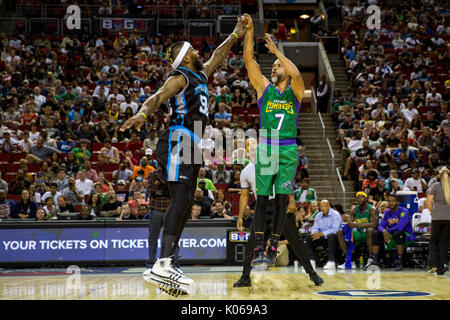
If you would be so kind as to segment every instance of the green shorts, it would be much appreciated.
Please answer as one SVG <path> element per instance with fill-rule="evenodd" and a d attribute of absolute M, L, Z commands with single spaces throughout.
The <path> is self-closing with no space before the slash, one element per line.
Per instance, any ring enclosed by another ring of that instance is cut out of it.
<path fill-rule="evenodd" d="M 396 242 L 394 238 L 392 237 L 390 242 L 388 243 L 385 242 L 384 244 L 385 246 L 385 250 L 392 250 L 396 249 Z M 403 247 L 405 248 L 409 246 L 415 242 L 408 239 L 412 238 L 411 237 L 411 234 L 405 231 L 404 233 L 405 235 L 405 241 Z"/>
<path fill-rule="evenodd" d="M 298 148 L 296 144 L 272 146 L 261 142 L 257 147 L 256 154 L 255 172 L 256 194 L 264 196 L 272 196 L 275 188 L 275 194 L 293 194 L 293 182 L 296 174 L 298 162 Z"/>
<path fill-rule="evenodd" d="M 360 231 L 356 228 L 352 230 L 353 238 L 353 242 L 355 247 L 361 244 L 363 244 L 367 243 L 367 232 L 363 231 Z"/>

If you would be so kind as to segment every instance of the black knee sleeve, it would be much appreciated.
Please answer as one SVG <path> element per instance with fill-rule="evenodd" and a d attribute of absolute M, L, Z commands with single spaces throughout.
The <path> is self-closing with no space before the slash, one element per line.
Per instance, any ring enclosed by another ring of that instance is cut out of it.
<path fill-rule="evenodd" d="M 286 220 L 287 214 L 287 207 L 289 199 L 289 196 L 284 194 L 277 194 L 275 197 L 276 205 L 276 209 L 274 214 L 273 229 L 273 234 L 275 234 L 280 235 L 283 229 Z"/>
<path fill-rule="evenodd" d="M 395 241 L 397 246 L 398 245 L 403 245 L 405 241 L 405 235 L 403 231 L 398 231 L 393 234 L 393 238 Z"/>
<path fill-rule="evenodd" d="M 255 212 L 255 232 L 261 233 L 264 232 L 266 213 L 266 212 L 268 205 L 268 196 L 262 196 L 258 195 L 257 198 Z"/>

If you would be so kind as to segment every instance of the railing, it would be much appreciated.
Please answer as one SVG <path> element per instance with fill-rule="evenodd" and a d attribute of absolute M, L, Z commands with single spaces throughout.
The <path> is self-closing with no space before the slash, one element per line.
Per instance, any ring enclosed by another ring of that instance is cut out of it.
<path fill-rule="evenodd" d="M 318 109 L 317 111 L 317 99 L 315 90 L 314 86 L 311 86 L 311 103 L 312 111 L 313 113 L 317 113 Z"/>
<path fill-rule="evenodd" d="M 15 31 L 16 30 L 20 29 L 21 33 L 24 32 L 29 32 L 29 26 L 28 21 L 26 18 L 6 17 L 1 17 L 0 22 L 0 30 L 3 32 L 7 33 L 11 33 Z"/>
<path fill-rule="evenodd" d="M 153 4 L 155 5 L 139 5 L 138 8 L 140 14 L 136 15 L 147 19 L 151 15 L 155 15 L 164 19 L 170 18 L 179 19 L 197 19 L 202 18 L 211 19 L 215 19 L 220 15 L 241 15 L 241 4 L 225 5 L 220 5 L 214 4 L 207 7 L 184 6 Z M 62 18 L 66 13 L 66 8 L 71 4 L 41 4 L 19 3 L 16 7 L 16 12 L 21 12 L 25 17 L 42 18 Z M 91 18 L 93 14 L 99 15 L 98 11 L 101 6 L 97 4 L 91 4 L 87 5 L 79 4 L 82 17 L 87 18 Z M 112 15 L 117 16 L 126 16 L 131 17 L 130 14 L 125 14 L 126 7 L 122 6 L 120 8 L 112 7 Z M 109 15 L 102 15 L 106 17 Z"/>
<path fill-rule="evenodd" d="M 320 122 L 322 129 L 322 141 L 323 139 L 322 147 L 322 151 L 324 154 L 328 153 L 331 159 L 331 165 L 326 172 L 329 176 L 331 182 L 338 182 L 340 187 L 336 192 L 336 198 L 341 199 L 344 210 L 346 210 L 346 192 L 338 167 L 336 166 L 335 155 L 330 142 L 325 133 L 326 128 L 321 114 L 322 113 L 318 112 Z"/>

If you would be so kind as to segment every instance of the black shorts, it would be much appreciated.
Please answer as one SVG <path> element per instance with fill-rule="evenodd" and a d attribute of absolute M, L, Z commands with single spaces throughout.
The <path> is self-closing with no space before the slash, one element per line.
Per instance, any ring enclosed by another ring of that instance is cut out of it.
<path fill-rule="evenodd" d="M 185 128 L 177 126 L 166 129 L 161 135 L 158 140 L 156 151 L 157 151 L 157 161 L 162 170 L 162 179 L 168 182 L 180 182 L 185 183 L 195 190 L 197 183 L 198 172 L 202 165 L 202 154 L 201 150 L 198 146 L 199 141 L 197 137 L 194 136 L 192 132 Z"/>

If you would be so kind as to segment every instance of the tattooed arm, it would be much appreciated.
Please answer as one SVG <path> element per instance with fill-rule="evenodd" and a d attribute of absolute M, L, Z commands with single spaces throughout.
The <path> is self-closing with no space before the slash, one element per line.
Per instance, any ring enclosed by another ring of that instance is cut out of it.
<path fill-rule="evenodd" d="M 232 47 L 237 40 L 236 36 L 230 34 L 226 40 L 214 51 L 212 57 L 204 64 L 203 71 L 208 77 L 215 71 L 220 64 L 224 61 Z M 245 33 L 245 28 L 242 22 L 242 17 L 238 17 L 238 22 L 235 27 L 233 31 L 240 39 Z"/>
<path fill-rule="evenodd" d="M 168 78 L 162 87 L 152 96 L 146 100 L 143 104 L 141 108 L 136 115 L 127 120 L 123 125 L 120 130 L 124 131 L 134 127 L 139 131 L 141 126 L 146 122 L 146 118 L 141 114 L 143 113 L 148 117 L 154 114 L 159 108 L 162 103 L 171 98 L 181 91 L 187 84 L 185 77 L 181 75 L 175 75 Z"/>

